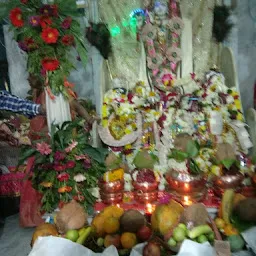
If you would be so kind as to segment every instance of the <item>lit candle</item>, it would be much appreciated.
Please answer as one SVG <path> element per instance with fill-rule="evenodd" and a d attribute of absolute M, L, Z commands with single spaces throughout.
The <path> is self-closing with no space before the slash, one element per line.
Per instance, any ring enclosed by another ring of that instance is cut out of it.
<path fill-rule="evenodd" d="M 191 201 L 189 196 L 184 196 L 183 200 L 183 204 L 184 206 L 188 206 L 192 204 L 194 202 Z"/>
<path fill-rule="evenodd" d="M 116 204 L 117 207 L 120 208 L 120 204 Z"/>
<path fill-rule="evenodd" d="M 184 185 L 185 191 L 189 191 L 190 186 L 188 185 L 190 184 L 186 183 Z"/>

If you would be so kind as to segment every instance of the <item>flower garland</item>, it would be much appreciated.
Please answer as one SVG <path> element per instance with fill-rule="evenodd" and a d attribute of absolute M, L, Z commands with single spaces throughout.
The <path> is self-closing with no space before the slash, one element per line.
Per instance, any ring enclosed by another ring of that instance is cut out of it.
<path fill-rule="evenodd" d="M 65 83 L 66 79 L 74 68 L 74 61 L 70 53 L 71 48 L 75 47 L 81 60 L 86 64 L 86 50 L 79 24 L 74 15 L 78 15 L 76 8 L 76 0 L 68 0 L 62 1 L 58 0 L 53 4 L 42 4 L 40 0 L 27 1 L 19 0 L 13 0 L 5 3 L 5 7 L 9 12 L 10 26 L 14 34 L 14 38 L 17 42 L 19 47 L 27 53 L 28 59 L 27 66 L 28 72 L 38 76 L 43 80 L 47 91 L 52 98 L 60 93 L 67 97 L 73 96 L 72 88 L 69 83 Z"/>

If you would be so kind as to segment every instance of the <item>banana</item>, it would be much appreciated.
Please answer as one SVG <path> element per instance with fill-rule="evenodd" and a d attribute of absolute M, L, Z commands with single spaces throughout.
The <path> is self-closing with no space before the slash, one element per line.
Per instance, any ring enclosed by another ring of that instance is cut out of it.
<path fill-rule="evenodd" d="M 91 226 L 87 227 L 85 230 L 84 229 L 82 233 L 77 240 L 76 243 L 83 245 L 87 238 L 90 234 L 92 230 Z"/>
<path fill-rule="evenodd" d="M 222 210 L 222 214 L 223 220 L 224 220 L 226 224 L 230 224 L 230 216 L 232 212 L 233 208 L 233 202 L 235 194 L 234 190 L 232 189 L 229 189 L 225 190 L 223 195 L 222 198 L 221 206 Z"/>

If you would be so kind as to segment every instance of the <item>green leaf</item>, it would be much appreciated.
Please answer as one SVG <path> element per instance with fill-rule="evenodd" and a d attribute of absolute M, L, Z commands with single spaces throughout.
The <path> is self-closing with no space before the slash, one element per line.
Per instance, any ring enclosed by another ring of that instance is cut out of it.
<path fill-rule="evenodd" d="M 186 151 L 189 156 L 190 157 L 192 158 L 197 156 L 199 152 L 200 147 L 198 143 L 195 141 L 190 140 L 190 142 L 189 140 L 186 147 Z"/>
<path fill-rule="evenodd" d="M 100 163 L 104 163 L 106 155 L 108 154 L 108 150 L 103 148 L 96 148 L 98 149 L 91 147 L 93 146 L 87 145 L 85 149 L 85 153 L 89 155 L 92 159 Z"/>
<path fill-rule="evenodd" d="M 28 159 L 30 157 L 34 155 L 37 151 L 33 148 L 29 148 L 29 149 L 23 152 L 22 153 L 20 158 L 19 159 L 18 166 L 19 166 L 24 163 L 24 161 Z"/>
<path fill-rule="evenodd" d="M 187 159 L 188 158 L 188 154 L 185 152 L 178 150 L 174 150 L 176 149 L 172 150 L 172 153 L 167 157 L 171 158 L 175 158 L 174 159 L 181 162 Z"/>
<path fill-rule="evenodd" d="M 197 164 L 193 159 L 190 159 L 189 162 L 189 167 L 192 175 L 193 174 L 197 174 L 201 173 L 201 170 Z"/>
<path fill-rule="evenodd" d="M 225 168 L 229 170 L 230 168 L 236 161 L 235 159 L 225 159 L 220 162 L 223 164 Z"/>

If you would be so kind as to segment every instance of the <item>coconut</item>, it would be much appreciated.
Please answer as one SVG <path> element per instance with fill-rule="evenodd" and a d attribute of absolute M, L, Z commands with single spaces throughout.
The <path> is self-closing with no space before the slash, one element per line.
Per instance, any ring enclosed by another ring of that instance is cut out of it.
<path fill-rule="evenodd" d="M 136 233 L 141 227 L 145 225 L 146 221 L 145 217 L 138 211 L 136 210 L 131 209 L 124 212 L 120 219 L 120 224 L 122 231 Z"/>
<path fill-rule="evenodd" d="M 190 134 L 186 134 L 182 133 L 184 134 L 178 134 L 175 139 L 174 141 L 174 145 L 175 149 L 180 150 L 184 152 L 188 151 L 187 150 L 187 146 L 188 142 L 193 140 L 192 136 L 188 135 Z"/>
<path fill-rule="evenodd" d="M 234 149 L 232 145 L 228 143 L 221 143 L 217 145 L 216 150 L 216 158 L 218 161 L 222 161 L 226 159 L 236 159 L 236 155 Z"/>
<path fill-rule="evenodd" d="M 145 168 L 146 169 L 153 169 L 155 164 L 157 161 L 157 157 L 149 152 L 148 150 L 144 149 L 143 149 L 137 153 L 134 159 L 134 162 L 133 162 L 136 167 L 136 168 L 141 169 Z"/>
<path fill-rule="evenodd" d="M 71 202 L 67 204 L 57 213 L 56 218 L 56 226 L 60 234 L 66 233 L 68 230 L 73 229 L 79 229 L 83 227 L 88 223 L 87 220 L 87 214 L 84 209 L 80 204 L 73 200 Z"/>

